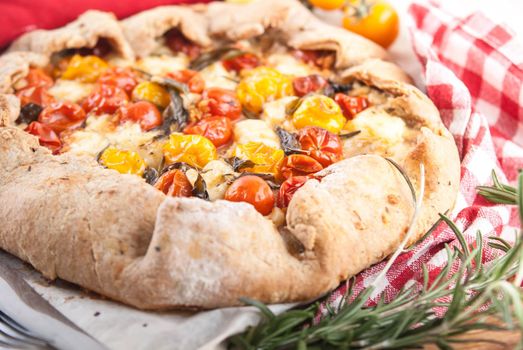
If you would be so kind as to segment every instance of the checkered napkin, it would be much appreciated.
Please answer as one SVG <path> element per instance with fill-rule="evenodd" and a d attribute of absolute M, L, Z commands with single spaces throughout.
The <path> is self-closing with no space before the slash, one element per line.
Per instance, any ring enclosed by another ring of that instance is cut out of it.
<path fill-rule="evenodd" d="M 503 205 L 492 205 L 477 194 L 476 186 L 491 183 L 490 175 L 493 168 L 502 182 L 515 182 L 519 170 L 523 168 L 523 41 L 519 42 L 511 30 L 502 25 L 494 23 L 482 13 L 474 13 L 464 18 L 456 18 L 436 3 L 414 2 L 409 9 L 410 32 L 414 50 L 422 65 L 428 94 L 440 111 L 442 119 L 453 135 L 457 143 L 461 161 L 461 182 L 456 206 L 450 215 L 455 221 L 469 243 L 473 244 L 478 230 L 485 238 L 495 235 L 513 242 L 519 221 L 516 208 Z M 377 288 L 369 304 L 373 304 L 379 295 L 390 301 L 406 284 L 422 284 L 422 264 L 427 265 L 431 279 L 447 264 L 447 257 L 444 244 L 457 245 L 455 236 L 446 224 L 440 224 L 427 239 L 410 251 L 400 255 Z M 384 262 L 369 268 L 358 275 L 353 286 L 354 295 L 373 282 L 385 266 Z M 335 308 L 346 291 L 348 285 L 342 284 L 325 301 Z M 485 245 L 483 257 L 484 264 L 493 259 L 498 252 Z M 324 302 L 317 317 L 328 312 Z"/>

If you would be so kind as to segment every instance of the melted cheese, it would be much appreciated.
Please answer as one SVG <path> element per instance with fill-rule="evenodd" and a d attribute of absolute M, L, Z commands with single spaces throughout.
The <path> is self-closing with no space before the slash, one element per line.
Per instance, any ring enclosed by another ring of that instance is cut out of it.
<path fill-rule="evenodd" d="M 221 62 L 217 62 L 208 66 L 200 71 L 201 77 L 205 80 L 205 88 L 216 87 L 232 90 L 235 90 L 237 85 L 236 81 L 237 79 L 234 75 L 226 70 Z"/>
<path fill-rule="evenodd" d="M 346 129 L 350 131 L 358 130 L 362 131 L 360 137 L 370 138 L 390 145 L 398 143 L 402 141 L 406 129 L 406 125 L 403 119 L 391 115 L 380 109 L 371 107 L 357 114 L 355 118 L 347 123 Z"/>
<path fill-rule="evenodd" d="M 238 122 L 234 125 L 234 139 L 237 144 L 245 144 L 249 142 L 259 142 L 276 149 L 280 149 L 280 142 L 279 138 L 275 132 L 266 121 L 262 120 L 253 119 L 249 119 Z"/>
<path fill-rule="evenodd" d="M 224 198 L 225 193 L 227 189 L 230 185 L 230 181 L 237 175 L 231 166 L 225 162 L 221 160 L 213 160 L 206 165 L 202 170 L 201 174 L 206 184 L 209 197 L 211 201 Z"/>
<path fill-rule="evenodd" d="M 95 85 L 93 84 L 82 83 L 72 80 L 68 80 L 58 79 L 53 86 L 49 89 L 49 93 L 58 100 L 63 101 L 75 102 L 75 103 L 79 102 L 89 95 L 94 89 Z"/>
<path fill-rule="evenodd" d="M 289 130 L 294 128 L 292 122 L 287 119 L 286 108 L 289 103 L 297 99 L 297 97 L 293 96 L 289 96 L 273 101 L 264 104 L 263 108 L 263 112 L 261 115 L 261 119 L 265 121 L 272 127 L 281 126 L 285 129 Z"/>
<path fill-rule="evenodd" d="M 274 68 L 280 72 L 287 75 L 298 76 L 306 76 L 314 73 L 312 68 L 308 65 L 302 62 L 289 54 L 283 53 L 275 53 L 267 57 L 267 62 L 269 66 Z"/>
<path fill-rule="evenodd" d="M 137 62 L 136 67 L 150 74 L 157 76 L 163 76 L 170 72 L 171 72 L 188 68 L 189 61 L 188 57 L 183 54 L 179 54 L 175 56 L 168 56 L 164 55 L 160 56 L 151 56 L 140 59 Z"/>

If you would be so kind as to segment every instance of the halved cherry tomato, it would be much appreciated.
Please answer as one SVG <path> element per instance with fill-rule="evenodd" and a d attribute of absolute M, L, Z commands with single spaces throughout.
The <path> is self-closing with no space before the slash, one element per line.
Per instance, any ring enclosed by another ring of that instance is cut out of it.
<path fill-rule="evenodd" d="M 229 142 L 232 136 L 232 124 L 229 118 L 216 116 L 203 119 L 189 125 L 184 129 L 184 134 L 192 134 L 201 135 L 205 137 L 211 141 L 217 148 Z"/>
<path fill-rule="evenodd" d="M 397 12 L 388 2 L 379 0 L 368 1 L 358 0 L 350 0 L 342 23 L 344 28 L 363 36 L 386 48 L 392 44 L 398 35 L 399 29 L 399 20 Z"/>
<path fill-rule="evenodd" d="M 346 119 L 343 115 L 339 105 L 332 99 L 323 95 L 312 95 L 303 98 L 302 101 L 293 113 L 292 117 L 292 121 L 295 127 L 299 129 L 308 126 L 317 126 L 338 134 L 346 123 Z"/>
<path fill-rule="evenodd" d="M 165 35 L 166 45 L 175 53 L 181 52 L 187 55 L 191 59 L 193 59 L 200 55 L 201 47 L 197 44 L 193 42 L 188 39 L 177 29 L 170 29 Z"/>
<path fill-rule="evenodd" d="M 169 196 L 176 197 L 189 197 L 192 195 L 192 191 L 193 187 L 189 181 L 187 177 L 183 171 L 178 169 L 172 169 L 161 175 L 155 184 L 154 187 L 161 191 L 165 194 Z"/>
<path fill-rule="evenodd" d="M 83 109 L 88 113 L 93 113 L 97 115 L 106 114 L 113 114 L 122 106 L 129 101 L 129 98 L 123 89 L 112 85 L 99 85 L 84 101 L 82 105 Z"/>
<path fill-rule="evenodd" d="M 198 103 L 198 107 L 203 113 L 204 117 L 213 116 L 223 116 L 233 120 L 237 119 L 241 116 L 242 110 L 241 105 L 234 91 L 216 87 L 212 87 L 204 91 L 202 95 L 202 100 Z"/>
<path fill-rule="evenodd" d="M 159 126 L 162 124 L 163 120 L 162 116 L 157 107 L 153 104 L 147 101 L 138 101 L 140 102 L 131 103 L 121 106 L 118 110 L 116 114 L 120 122 L 130 121 L 139 123 L 142 130 L 147 131 Z"/>
<path fill-rule="evenodd" d="M 280 187 L 278 194 L 277 206 L 280 208 L 286 208 L 289 204 L 296 191 L 304 185 L 306 181 L 307 181 L 311 178 L 307 176 L 296 176 L 288 179 L 283 182 Z"/>
<path fill-rule="evenodd" d="M 345 0 L 309 0 L 310 4 L 316 7 L 320 8 L 324 10 L 335 10 L 340 8 L 345 4 Z"/>
<path fill-rule="evenodd" d="M 145 162 L 141 156 L 136 152 L 127 150 L 123 150 L 113 147 L 109 147 L 104 150 L 100 156 L 99 162 L 105 166 L 110 169 L 116 170 L 122 174 L 132 174 L 142 176 L 146 168 Z"/>
<path fill-rule="evenodd" d="M 335 100 L 341 108 L 345 117 L 349 120 L 353 119 L 356 114 L 370 106 L 369 102 L 367 98 L 363 96 L 356 96 L 358 97 L 351 96 L 341 93 L 337 93 L 334 97 Z"/>
<path fill-rule="evenodd" d="M 217 150 L 213 143 L 205 137 L 200 135 L 186 135 L 174 133 L 171 134 L 168 142 L 163 147 L 163 152 L 166 162 L 169 164 L 177 162 L 183 162 L 194 167 L 202 168 L 210 161 L 217 159 Z"/>
<path fill-rule="evenodd" d="M 74 55 L 68 63 L 67 67 L 63 73 L 62 76 L 63 79 L 72 80 L 77 80 L 81 82 L 89 83 L 93 83 L 97 81 L 101 74 L 109 68 L 109 65 L 102 59 L 94 55 L 86 56 Z"/>
<path fill-rule="evenodd" d="M 306 127 L 298 131 L 298 140 L 300 143 L 302 150 L 307 151 L 307 154 L 321 163 L 324 168 L 342 159 L 343 148 L 341 140 L 339 136 L 319 127 Z"/>
<path fill-rule="evenodd" d="M 257 211 L 264 215 L 270 214 L 274 206 L 275 201 L 273 192 L 267 182 L 259 177 L 254 175 L 245 175 L 247 176 L 242 176 L 235 180 L 226 191 L 224 199 L 227 200 L 237 202 L 246 202 L 252 204 Z"/>
<path fill-rule="evenodd" d="M 285 157 L 282 162 L 280 169 L 281 176 L 286 179 L 296 176 L 303 176 L 316 173 L 324 168 L 318 161 L 311 157 L 306 155 L 298 154 L 292 154 L 292 155 Z"/>
<path fill-rule="evenodd" d="M 144 100 L 153 103 L 159 107 L 164 108 L 168 106 L 170 102 L 170 97 L 168 92 L 160 85 L 154 82 L 144 81 L 137 85 L 133 90 L 132 95 L 132 100 L 137 101 Z"/>
<path fill-rule="evenodd" d="M 138 83 L 136 75 L 130 68 L 115 67 L 109 69 L 102 74 L 98 80 L 98 84 L 110 85 L 115 86 L 125 91 L 129 95 L 131 94 L 134 88 Z"/>
<path fill-rule="evenodd" d="M 293 55 L 297 58 L 308 64 L 312 64 L 320 68 L 324 69 L 328 69 L 332 67 L 335 61 L 335 55 L 333 51 L 323 50 L 293 50 Z"/>
<path fill-rule="evenodd" d="M 16 96 L 20 99 L 20 102 L 22 107 L 30 103 L 34 103 L 44 107 L 54 102 L 55 101 L 54 97 L 50 94 L 45 86 L 28 86 L 16 92 Z"/>
<path fill-rule="evenodd" d="M 53 153 L 57 153 L 57 151 L 61 148 L 62 144 L 60 139 L 57 134 L 48 126 L 39 122 L 31 122 L 25 129 L 25 131 L 32 135 L 34 135 L 38 137 L 40 145 L 49 148 Z"/>
<path fill-rule="evenodd" d="M 46 125 L 58 134 L 65 130 L 79 127 L 86 118 L 86 113 L 79 105 L 67 102 L 55 102 L 44 108 L 41 112 L 38 118 L 39 122 Z"/>
<path fill-rule="evenodd" d="M 255 54 L 251 53 L 244 53 L 239 55 L 222 61 L 223 65 L 227 71 L 234 71 L 238 73 L 244 69 L 252 69 L 258 67 L 261 63 L 259 58 Z"/>
<path fill-rule="evenodd" d="M 41 86 L 45 88 L 50 88 L 54 83 L 52 77 L 47 74 L 43 69 L 39 68 L 30 68 L 28 73 L 25 79 L 27 83 L 27 87 L 34 87 Z"/>
<path fill-rule="evenodd" d="M 308 76 L 295 78 L 293 81 L 293 87 L 296 95 L 300 97 L 307 95 L 308 93 L 317 92 L 324 88 L 328 83 L 327 79 L 318 74 L 314 74 Z"/>
<path fill-rule="evenodd" d="M 189 88 L 190 92 L 196 93 L 200 93 L 204 90 L 205 82 L 201 76 L 197 71 L 186 69 L 172 72 L 166 74 L 167 77 L 173 79 L 182 83 L 187 84 L 188 88 Z"/>

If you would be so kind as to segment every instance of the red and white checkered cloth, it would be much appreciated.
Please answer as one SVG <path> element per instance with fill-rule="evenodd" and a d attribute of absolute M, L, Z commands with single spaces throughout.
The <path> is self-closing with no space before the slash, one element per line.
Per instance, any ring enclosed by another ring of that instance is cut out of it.
<path fill-rule="evenodd" d="M 451 216 L 463 232 L 467 241 L 472 244 L 479 230 L 485 238 L 496 235 L 513 242 L 515 232 L 520 226 L 516 208 L 503 205 L 493 205 L 477 195 L 476 186 L 490 183 L 491 169 L 495 169 L 501 181 L 514 183 L 523 165 L 523 44 L 517 41 L 514 32 L 502 25 L 494 23 L 482 13 L 474 13 L 465 18 L 456 18 L 435 2 L 419 2 L 412 3 L 409 9 L 410 31 L 414 50 L 422 65 L 428 94 L 440 111 L 442 119 L 455 138 L 461 158 L 461 181 L 457 203 Z M 412 251 L 400 255 L 375 292 L 373 298 L 382 293 L 389 300 L 408 283 L 422 284 L 422 264 L 426 264 L 432 278 L 447 264 L 447 257 L 444 247 L 446 243 L 453 245 L 457 244 L 455 236 L 447 225 L 441 224 L 430 236 Z M 385 266 L 384 261 L 364 271 L 357 276 L 353 289 L 355 295 L 375 280 Z M 336 308 L 348 287 L 343 284 L 328 297 L 326 302 Z M 491 260 L 497 253 L 485 245 L 483 259 L 485 263 Z M 318 317 L 326 312 L 325 302 L 321 307 Z"/>

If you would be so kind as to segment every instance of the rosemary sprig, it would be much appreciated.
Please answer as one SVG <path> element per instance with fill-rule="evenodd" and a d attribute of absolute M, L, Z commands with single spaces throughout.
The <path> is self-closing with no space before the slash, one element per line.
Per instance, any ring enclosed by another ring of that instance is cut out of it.
<path fill-rule="evenodd" d="M 245 299 L 246 304 L 257 307 L 262 315 L 262 320 L 258 325 L 228 339 L 230 349 L 305 349 L 309 348 L 378 349 L 394 349 L 419 347 L 431 343 L 442 349 L 450 349 L 455 344 L 472 341 L 477 342 L 498 343 L 491 339 L 465 339 L 460 336 L 473 331 L 483 330 L 496 331 L 514 328 L 523 333 L 523 293 L 520 286 L 523 276 L 523 241 L 518 235 L 513 245 L 498 237 L 489 237 L 487 244 L 500 251 L 500 255 L 488 264 L 482 265 L 483 238 L 478 231 L 474 248 L 469 247 L 460 231 L 447 216 L 441 214 L 441 220 L 448 224 L 458 239 L 460 248 L 445 247 L 449 262 L 431 282 L 427 267 L 422 268 L 423 282 L 422 287 L 410 286 L 401 291 L 387 304 L 382 295 L 375 306 L 365 306 L 375 289 L 372 285 L 364 290 L 351 302 L 352 287 L 347 292 L 336 311 L 328 307 L 328 314 L 315 324 L 313 320 L 319 309 L 319 302 L 276 315 L 265 305 L 256 301 Z M 519 176 L 518 189 L 500 183 L 493 172 L 493 186 L 480 188 L 480 194 L 494 203 L 519 205 L 519 213 L 523 218 L 523 173 Z M 442 313 L 436 315 L 436 309 Z"/>

